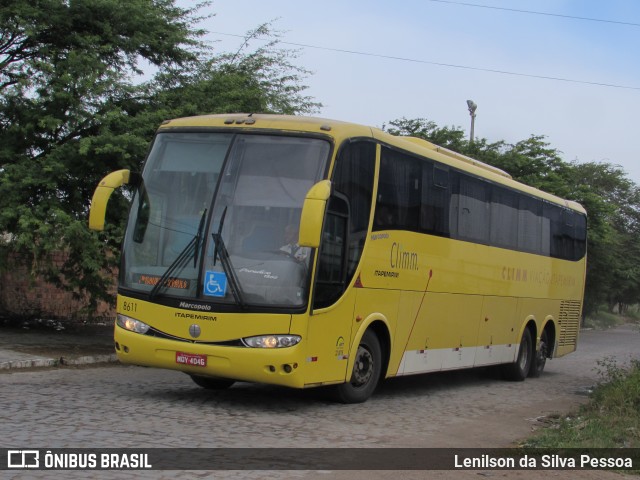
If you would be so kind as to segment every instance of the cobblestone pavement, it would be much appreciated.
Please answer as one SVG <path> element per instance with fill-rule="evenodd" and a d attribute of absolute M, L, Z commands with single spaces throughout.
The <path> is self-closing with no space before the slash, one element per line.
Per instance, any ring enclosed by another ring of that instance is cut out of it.
<path fill-rule="evenodd" d="M 577 353 L 549 361 L 541 378 L 516 383 L 502 381 L 492 370 L 476 370 L 400 378 L 387 381 L 367 403 L 356 405 L 333 404 L 322 390 L 299 391 L 268 386 L 239 383 L 227 391 L 215 392 L 200 389 L 185 375 L 178 372 L 117 365 L 98 367 L 71 367 L 31 371 L 19 370 L 0 373 L 0 438 L 4 448 L 233 447 L 501 447 L 513 445 L 541 426 L 543 417 L 569 411 L 586 399 L 586 393 L 598 380 L 597 368 L 600 360 L 610 356 L 623 363 L 639 353 L 637 349 L 640 333 L 636 327 L 623 327 L 603 332 L 582 332 Z M 285 478 L 358 479 L 387 478 L 391 472 L 234 471 L 230 472 L 180 472 L 179 478 Z M 88 472 L 92 478 L 176 478 L 177 472 L 109 472 Z M 27 475 L 2 472 L 8 478 L 89 478 L 87 472 L 33 472 Z M 619 478 L 616 474 L 605 472 L 541 472 L 548 478 Z M 485 472 L 486 476 L 535 479 L 534 472 L 509 472 Z M 453 478 L 451 474 L 479 478 L 469 472 L 429 472 L 429 478 Z M 402 472 L 402 478 L 426 478 L 428 472 Z"/>

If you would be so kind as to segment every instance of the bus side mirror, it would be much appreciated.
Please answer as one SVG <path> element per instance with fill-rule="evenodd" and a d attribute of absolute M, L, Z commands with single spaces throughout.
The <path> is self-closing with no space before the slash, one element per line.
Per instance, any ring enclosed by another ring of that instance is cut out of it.
<path fill-rule="evenodd" d="M 92 199 L 89 216 L 89 227 L 91 230 L 102 231 L 104 227 L 107 203 L 114 190 L 131 181 L 134 182 L 138 181 L 138 176 L 125 169 L 116 171 L 109 174 L 102 179 L 95 191 Z"/>
<path fill-rule="evenodd" d="M 298 245 L 305 247 L 315 248 L 319 247 L 326 205 L 331 193 L 331 182 L 328 180 L 324 180 L 315 184 L 307 193 L 302 209 Z"/>

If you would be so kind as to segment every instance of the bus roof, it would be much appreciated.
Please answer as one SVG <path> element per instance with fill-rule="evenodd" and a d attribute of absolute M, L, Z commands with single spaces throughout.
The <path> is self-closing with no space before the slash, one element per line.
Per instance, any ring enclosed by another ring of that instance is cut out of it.
<path fill-rule="evenodd" d="M 332 137 L 338 142 L 350 137 L 368 137 L 415 154 L 435 160 L 439 162 L 521 191 L 580 212 L 587 213 L 579 203 L 561 198 L 514 180 L 507 172 L 467 156 L 439 146 L 421 138 L 394 136 L 380 129 L 353 123 L 315 117 L 287 115 L 233 113 L 235 114 L 214 114 L 180 118 L 164 121 L 159 130 L 188 127 L 197 128 L 201 127 L 277 130 L 325 134 Z"/>
<path fill-rule="evenodd" d="M 337 133 L 340 137 L 345 136 L 372 136 L 371 128 L 362 125 L 334 120 L 314 117 L 287 115 L 265 114 L 236 114 L 216 114 L 179 118 L 163 122 L 161 128 L 182 127 L 219 127 L 269 129 L 296 131 L 315 133 L 324 133 L 333 136 Z"/>

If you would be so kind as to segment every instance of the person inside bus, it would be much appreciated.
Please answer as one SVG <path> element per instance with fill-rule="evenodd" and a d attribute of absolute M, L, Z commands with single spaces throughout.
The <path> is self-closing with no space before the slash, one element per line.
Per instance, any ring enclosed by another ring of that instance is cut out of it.
<path fill-rule="evenodd" d="M 391 227 L 393 224 L 393 215 L 389 207 L 384 205 L 378 204 L 376 208 L 374 222 L 374 229 L 385 229 Z"/>
<path fill-rule="evenodd" d="M 309 253 L 309 249 L 306 247 L 301 247 L 298 243 L 299 234 L 297 225 L 289 224 L 284 228 L 284 240 L 285 244 L 279 250 L 299 261 L 302 261 L 306 259 Z"/>

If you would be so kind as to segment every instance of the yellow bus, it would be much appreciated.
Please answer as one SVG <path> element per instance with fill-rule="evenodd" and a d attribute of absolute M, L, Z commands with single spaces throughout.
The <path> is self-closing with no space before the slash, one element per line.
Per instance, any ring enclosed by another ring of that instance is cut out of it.
<path fill-rule="evenodd" d="M 383 378 L 499 364 L 508 378 L 518 380 L 541 374 L 547 359 L 570 353 L 576 349 L 583 299 L 586 259 L 586 212 L 578 205 L 516 182 L 503 171 L 420 139 L 393 136 L 374 128 L 319 118 L 254 114 L 228 114 L 167 120 L 158 129 L 141 174 L 121 170 L 107 175 L 95 191 L 90 212 L 90 229 L 102 230 L 109 194 L 125 183 L 135 188 L 123 245 L 118 290 L 115 344 L 120 362 L 184 371 L 202 388 L 223 389 L 240 380 L 301 388 L 332 385 L 340 400 L 347 403 L 366 401 Z"/>

